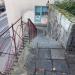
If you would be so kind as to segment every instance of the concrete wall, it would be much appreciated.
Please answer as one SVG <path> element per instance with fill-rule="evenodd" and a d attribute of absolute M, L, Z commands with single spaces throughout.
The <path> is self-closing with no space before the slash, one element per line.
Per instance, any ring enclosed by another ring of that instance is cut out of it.
<path fill-rule="evenodd" d="M 49 23 L 51 24 L 49 24 L 51 28 L 50 27 L 51 31 L 51 35 L 54 39 L 59 41 L 62 45 L 63 46 L 66 48 L 68 41 L 69 43 L 69 47 L 71 43 L 70 44 L 71 40 L 70 36 L 71 34 L 71 30 L 73 29 L 71 29 L 75 22 L 72 22 L 69 18 L 65 17 L 67 16 L 62 13 L 60 12 L 62 11 L 60 11 L 56 8 L 52 6 L 52 8 L 50 5 L 49 18 Z M 65 13 L 66 13 L 66 12 L 65 11 Z M 71 19 L 71 16 L 70 17 Z M 74 32 L 74 31 L 73 30 L 73 32 Z"/>

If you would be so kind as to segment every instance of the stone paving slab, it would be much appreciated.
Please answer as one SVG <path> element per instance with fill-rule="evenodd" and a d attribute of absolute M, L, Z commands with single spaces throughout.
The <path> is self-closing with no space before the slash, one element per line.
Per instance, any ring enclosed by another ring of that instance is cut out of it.
<path fill-rule="evenodd" d="M 46 75 L 69 75 L 67 73 L 57 72 L 50 72 L 46 71 Z"/>
<path fill-rule="evenodd" d="M 51 59 L 51 50 L 47 49 L 39 49 L 39 58 L 42 59 Z"/>
<path fill-rule="evenodd" d="M 65 72 L 61 73 L 63 72 L 56 72 L 55 75 L 68 75 L 68 73 L 63 73 Z M 54 74 L 53 73 L 53 75 L 54 75 Z"/>
<path fill-rule="evenodd" d="M 69 65 L 72 71 L 75 71 L 75 64 L 71 64 Z"/>
<path fill-rule="evenodd" d="M 75 64 L 70 64 L 69 67 L 70 67 L 70 71 L 71 75 L 75 75 Z"/>
<path fill-rule="evenodd" d="M 43 71 L 39 72 L 41 71 L 37 72 L 36 71 L 36 75 L 69 75 L 66 73 L 60 72 L 56 72 L 44 71 L 46 72 Z"/>
<path fill-rule="evenodd" d="M 53 60 L 53 67 L 57 70 L 55 71 L 66 72 L 68 73 L 69 69 L 68 70 L 68 66 L 65 60 Z"/>
<path fill-rule="evenodd" d="M 36 63 L 36 68 L 41 69 L 43 69 L 51 71 L 52 67 L 51 60 L 38 60 Z"/>
<path fill-rule="evenodd" d="M 31 43 L 33 48 L 37 48 L 37 43 L 38 45 L 38 47 L 41 48 L 62 48 L 62 47 L 59 42 L 52 39 L 53 38 L 49 39 L 45 36 L 37 36 L 36 39 L 35 37 L 33 41 L 32 39 L 32 43 Z"/>
<path fill-rule="evenodd" d="M 64 56 L 65 50 L 63 49 L 51 49 L 51 53 L 52 59 L 65 59 L 65 54 Z"/>
<path fill-rule="evenodd" d="M 36 71 L 36 75 L 44 75 L 44 72 L 39 72 L 41 71 L 37 72 Z"/>

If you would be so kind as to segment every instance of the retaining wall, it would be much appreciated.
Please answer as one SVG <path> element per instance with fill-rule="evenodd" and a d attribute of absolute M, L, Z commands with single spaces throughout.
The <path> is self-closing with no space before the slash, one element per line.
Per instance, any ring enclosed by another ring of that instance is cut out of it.
<path fill-rule="evenodd" d="M 51 29 L 51 33 L 50 34 L 54 39 L 59 41 L 62 45 L 63 46 L 66 48 L 72 44 L 70 43 L 74 40 L 73 39 L 72 37 L 75 33 L 73 35 L 71 34 L 75 31 L 71 28 L 75 28 L 74 24 L 75 26 L 75 17 L 71 14 L 64 10 L 57 7 L 53 5 L 49 5 L 49 15 L 48 13 L 49 19 L 49 24 L 51 28 L 49 29 Z M 75 43 L 75 42 L 74 41 L 74 43 Z"/>

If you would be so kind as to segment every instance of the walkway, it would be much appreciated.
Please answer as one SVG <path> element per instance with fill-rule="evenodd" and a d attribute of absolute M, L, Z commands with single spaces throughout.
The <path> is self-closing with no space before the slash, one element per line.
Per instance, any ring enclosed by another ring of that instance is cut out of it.
<path fill-rule="evenodd" d="M 68 75 L 69 72 L 67 62 L 65 60 L 65 54 L 64 56 L 65 51 L 59 43 L 59 42 L 54 40 L 54 39 L 46 37 L 41 30 L 38 30 L 38 36 L 32 40 L 31 44 L 29 45 L 31 46 L 27 45 L 26 47 L 19 58 L 19 61 L 14 68 L 14 72 L 13 70 L 11 75 Z"/>
<path fill-rule="evenodd" d="M 45 36 L 41 34 L 42 35 L 38 35 L 32 42 L 32 47 L 33 47 L 31 51 L 32 54 L 34 55 L 31 61 L 30 60 L 30 64 L 31 68 L 29 68 L 31 72 L 29 72 L 31 73 L 27 75 L 67 75 L 69 71 L 68 68 L 67 62 L 65 60 L 65 54 L 64 56 L 65 51 L 59 43 L 60 42 L 53 40 L 55 39 L 50 38 L 50 39 Z M 32 66 L 31 64 L 32 62 Z"/>

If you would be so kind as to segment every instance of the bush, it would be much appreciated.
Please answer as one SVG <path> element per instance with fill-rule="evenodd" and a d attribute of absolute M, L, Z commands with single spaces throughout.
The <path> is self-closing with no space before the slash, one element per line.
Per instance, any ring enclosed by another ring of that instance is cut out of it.
<path fill-rule="evenodd" d="M 70 0 L 68 1 L 64 1 L 60 3 L 61 2 L 57 2 L 54 4 L 62 9 L 64 9 L 71 13 L 71 14 L 75 15 L 75 2 Z"/>

